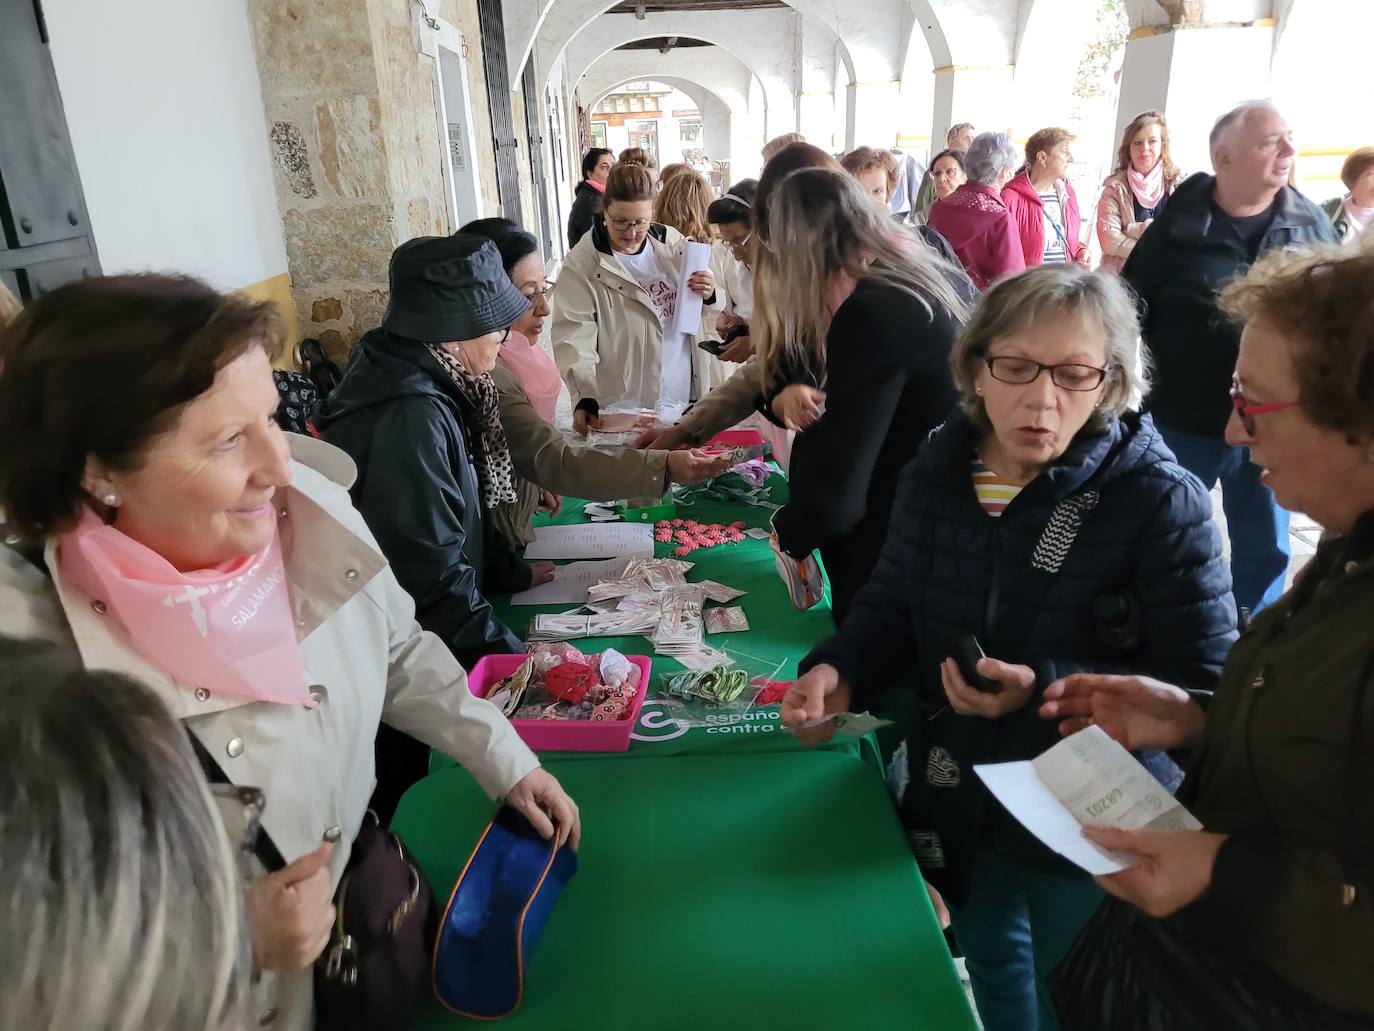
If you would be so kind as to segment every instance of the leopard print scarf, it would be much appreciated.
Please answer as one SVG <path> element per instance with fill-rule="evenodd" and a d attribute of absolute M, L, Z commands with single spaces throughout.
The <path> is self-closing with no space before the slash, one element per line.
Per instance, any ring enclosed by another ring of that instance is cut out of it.
<path fill-rule="evenodd" d="M 517 500 L 512 462 L 506 438 L 500 422 L 498 389 L 489 374 L 475 375 L 438 345 L 428 344 L 428 349 L 448 373 L 459 394 L 478 413 L 480 445 L 473 456 L 485 508 L 493 512 L 502 504 L 511 504 Z"/>

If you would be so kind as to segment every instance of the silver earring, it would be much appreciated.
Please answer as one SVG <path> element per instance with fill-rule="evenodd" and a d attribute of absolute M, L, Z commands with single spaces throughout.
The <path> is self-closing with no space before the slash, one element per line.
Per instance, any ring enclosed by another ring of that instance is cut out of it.
<path fill-rule="evenodd" d="M 118 504 L 119 500 L 118 495 L 113 492 L 108 492 L 102 496 L 102 501 L 107 505 L 112 507 Z"/>

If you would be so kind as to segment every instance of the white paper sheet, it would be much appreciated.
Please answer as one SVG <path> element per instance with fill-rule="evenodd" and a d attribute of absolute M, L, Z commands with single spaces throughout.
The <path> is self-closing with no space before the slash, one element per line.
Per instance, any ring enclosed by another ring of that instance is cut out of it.
<path fill-rule="evenodd" d="M 651 558 L 654 552 L 653 527 L 646 523 L 591 523 L 540 527 L 535 529 L 535 540 L 525 548 L 525 560 L 635 558 Z"/>
<path fill-rule="evenodd" d="M 674 332 L 694 334 L 699 330 L 702 316 L 703 298 L 688 288 L 688 282 L 692 275 L 700 271 L 710 271 L 711 244 L 688 241 L 682 247 L 681 266 L 677 283 L 677 305 L 674 317 L 673 328 Z"/>
<path fill-rule="evenodd" d="M 1081 835 L 1083 824 L 1107 825 L 1132 830 L 1201 829 L 1201 824 L 1120 744 L 1094 724 L 1072 735 L 1031 761 L 978 765 L 973 768 L 999 802 L 1047 846 L 1094 875 L 1118 872 L 1132 865 L 1132 858 L 1098 848 Z"/>
<path fill-rule="evenodd" d="M 626 557 L 606 560 L 575 562 L 555 567 L 554 580 L 513 595 L 511 601 L 515 605 L 537 605 L 574 603 L 581 604 L 587 603 L 589 587 L 601 581 L 620 577 L 629 561 Z"/>

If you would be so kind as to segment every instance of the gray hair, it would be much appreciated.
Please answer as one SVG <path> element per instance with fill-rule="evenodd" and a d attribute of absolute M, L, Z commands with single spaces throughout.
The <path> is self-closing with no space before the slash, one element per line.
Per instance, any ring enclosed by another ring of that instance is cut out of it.
<path fill-rule="evenodd" d="M 1215 122 L 1209 134 L 1209 152 L 1214 158 L 1218 148 L 1228 142 L 1232 130 L 1243 124 L 1244 120 L 1254 111 L 1264 111 L 1277 113 L 1277 106 L 1269 99 L 1256 99 L 1243 102 L 1221 116 Z"/>
<path fill-rule="evenodd" d="M 1142 348 L 1136 307 L 1128 288 L 1116 274 L 1085 270 L 1073 264 L 1040 265 L 1002 280 L 985 292 L 951 353 L 951 367 L 963 411 L 984 431 L 990 427 L 982 399 L 976 392 L 975 381 L 993 343 L 1054 312 L 1077 312 L 1100 326 L 1105 334 L 1105 362 L 1109 370 L 1102 402 L 1086 425 L 1099 429 L 1127 412 L 1138 408 L 1151 387 L 1148 359 Z"/>
<path fill-rule="evenodd" d="M 1003 170 L 1017 168 L 1021 160 L 1008 134 L 1001 132 L 985 132 L 975 137 L 964 159 L 967 177 L 970 181 L 985 185 L 993 185 Z"/>
<path fill-rule="evenodd" d="M 41 1031 L 173 1031 L 244 1026 L 251 966 L 241 883 L 231 847 L 181 726 L 145 687 L 116 673 L 88 673 L 40 646 L 0 639 L 0 866 L 0 906 L 8 929 L 0 946 L 0 1027 Z"/>
<path fill-rule="evenodd" d="M 947 133 L 947 144 L 951 141 L 964 130 L 974 131 L 974 126 L 972 123 L 964 122 L 952 125 Z"/>

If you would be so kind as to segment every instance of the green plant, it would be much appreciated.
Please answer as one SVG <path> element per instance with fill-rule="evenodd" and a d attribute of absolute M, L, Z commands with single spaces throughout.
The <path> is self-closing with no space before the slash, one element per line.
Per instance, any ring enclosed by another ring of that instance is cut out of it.
<path fill-rule="evenodd" d="M 1075 75 L 1074 96 L 1083 99 L 1093 99 L 1103 95 L 1102 79 L 1115 62 L 1126 43 L 1129 32 L 1129 20 L 1125 0 L 1100 0 L 1096 14 L 1097 31 L 1082 55 Z"/>

